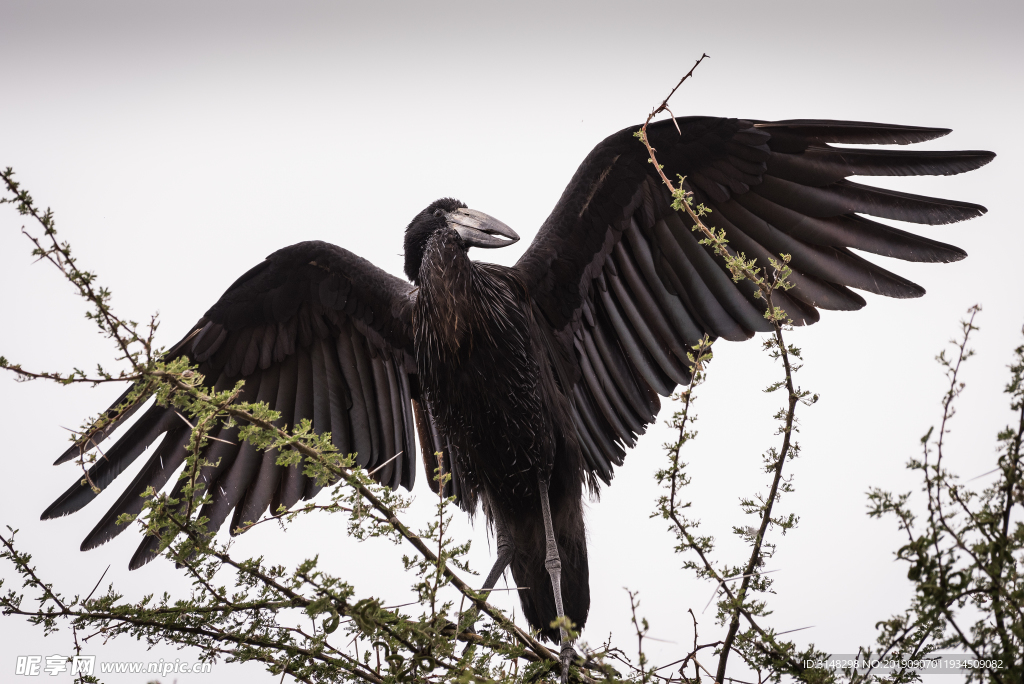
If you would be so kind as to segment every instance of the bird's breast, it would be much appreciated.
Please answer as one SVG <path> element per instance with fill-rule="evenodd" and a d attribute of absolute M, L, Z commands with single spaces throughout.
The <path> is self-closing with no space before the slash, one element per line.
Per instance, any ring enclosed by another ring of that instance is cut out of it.
<path fill-rule="evenodd" d="M 454 294 L 450 290 L 442 292 L 421 282 L 415 332 L 416 357 L 420 381 L 439 429 L 456 449 L 456 457 L 463 460 L 461 468 L 490 490 L 499 481 L 506 493 L 535 487 L 538 465 L 549 461 L 547 429 L 549 422 L 538 386 L 539 366 L 531 351 L 529 304 L 510 276 L 492 267 L 470 275 L 469 287 Z"/>

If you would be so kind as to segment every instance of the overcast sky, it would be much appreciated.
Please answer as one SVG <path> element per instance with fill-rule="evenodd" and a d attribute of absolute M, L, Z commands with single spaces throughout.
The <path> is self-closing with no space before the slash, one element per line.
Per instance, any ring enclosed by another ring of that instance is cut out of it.
<path fill-rule="evenodd" d="M 953 128 L 953 134 L 921 148 L 994 150 L 996 161 L 964 177 L 886 179 L 887 187 L 981 203 L 989 215 L 967 223 L 917 230 L 966 249 L 970 258 L 952 265 L 884 263 L 929 290 L 921 300 L 888 300 L 867 294 L 868 306 L 857 313 L 823 313 L 821 323 L 789 334 L 807 360 L 798 382 L 823 398 L 800 415 L 802 456 L 788 468 L 795 490 L 780 506 L 801 516 L 800 527 L 778 542 L 769 624 L 780 631 L 812 626 L 796 638 L 837 654 L 874 640 L 873 624 L 905 608 L 910 586 L 892 554 L 902 541 L 892 522 L 867 519 L 865 491 L 873 485 L 904 491 L 917 486 L 903 465 L 918 449 L 918 438 L 938 419 L 944 379 L 934 359 L 971 303 L 984 306 L 950 446 L 951 465 L 969 478 L 994 468 L 994 435 L 1011 417 L 1000 391 L 1024 318 L 1018 262 L 1024 249 L 1020 219 L 1022 14 L 1020 2 L 937 2 L 413 3 L 43 3 L 0 0 L 0 55 L 5 73 L 0 118 L 0 167 L 12 166 L 40 205 L 53 207 L 61 234 L 112 292 L 118 313 L 139 321 L 160 312 L 159 343 L 173 344 L 236 277 L 276 249 L 307 238 L 331 241 L 401 275 L 402 231 L 414 214 L 439 196 L 453 196 L 512 225 L 524 240 L 485 257 L 509 265 L 522 253 L 582 158 L 604 136 L 643 119 L 703 51 L 712 56 L 672 101 L 676 115 L 706 114 L 764 119 L 837 118 Z M 126 565 L 139 540 L 134 530 L 84 555 L 77 546 L 142 462 L 82 513 L 41 524 L 39 513 L 76 478 L 74 466 L 50 466 L 66 445 L 66 430 L 109 404 L 122 389 L 20 384 L 0 375 L 0 407 L 6 420 L 0 523 L 20 529 L 19 545 L 33 556 L 45 578 L 67 593 L 88 593 L 103 571 L 131 598 L 162 589 L 186 592 L 189 584 L 163 560 L 130 574 Z M 611 633 L 631 648 L 626 587 L 640 591 L 656 662 L 680 658 L 693 636 L 685 608 L 695 608 L 703 641 L 715 636 L 711 610 L 700 615 L 714 588 L 683 570 L 662 522 L 651 520 L 665 429 L 651 429 L 588 515 L 593 606 L 584 638 L 595 644 Z M 700 437 L 688 447 L 695 515 L 720 542 L 717 558 L 737 565 L 747 555 L 728 530 L 755 522 L 740 515 L 737 501 L 766 489 L 759 454 L 776 442 L 772 417 L 783 397 L 760 392 L 780 373 L 753 342 L 717 344 L 708 383 L 699 394 Z M 112 366 L 113 350 L 83 318 L 84 308 L 49 266 L 32 263 L 20 216 L 5 206 L 0 209 L 0 354 L 33 369 Z M 239 539 L 236 550 L 289 564 L 304 557 L 315 534 L 323 566 L 352 579 L 358 595 L 405 603 L 412 579 L 391 572 L 407 548 L 347 541 L 334 520 L 312 518 L 283 533 L 264 526 Z M 69 653 L 70 635 L 43 636 L 19 618 L 0 618 L 0 672 L 13 672 L 16 655 Z M 88 648 L 102 659 L 196 658 L 194 653 L 92 640 Z M 220 665 L 211 676 L 177 676 L 177 682 L 272 681 L 260 667 Z M 475 569 L 486 571 L 493 560 L 482 522 L 472 527 L 460 519 L 456 533 L 472 536 Z"/>

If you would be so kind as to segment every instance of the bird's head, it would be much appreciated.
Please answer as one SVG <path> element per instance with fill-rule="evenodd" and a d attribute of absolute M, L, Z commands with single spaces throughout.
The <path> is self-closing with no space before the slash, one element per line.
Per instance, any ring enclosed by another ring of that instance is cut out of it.
<path fill-rule="evenodd" d="M 504 223 L 482 212 L 467 208 L 465 204 L 453 198 L 444 198 L 435 201 L 417 215 L 408 226 L 405 237 L 405 272 L 410 281 L 419 285 L 419 270 L 428 241 L 438 231 L 450 231 L 456 235 L 463 247 L 497 248 L 513 244 L 520 239 L 517 233 Z"/>

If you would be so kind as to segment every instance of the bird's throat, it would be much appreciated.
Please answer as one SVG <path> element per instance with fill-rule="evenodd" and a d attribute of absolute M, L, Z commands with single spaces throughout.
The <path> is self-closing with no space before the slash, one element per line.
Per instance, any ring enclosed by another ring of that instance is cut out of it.
<path fill-rule="evenodd" d="M 421 345 L 425 345 L 424 350 L 450 358 L 458 356 L 461 349 L 471 340 L 474 312 L 473 264 L 453 232 L 437 234 L 428 241 L 420 270 L 420 286 L 417 298 L 415 332 L 418 354 Z"/>

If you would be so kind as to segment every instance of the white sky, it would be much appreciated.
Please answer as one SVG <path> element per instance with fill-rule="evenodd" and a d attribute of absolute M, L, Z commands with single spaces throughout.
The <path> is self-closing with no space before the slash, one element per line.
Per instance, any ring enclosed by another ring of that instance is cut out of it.
<path fill-rule="evenodd" d="M 511 224 L 524 238 L 516 247 L 479 256 L 511 264 L 526 247 L 584 155 L 606 135 L 642 119 L 703 51 L 712 56 L 673 100 L 676 115 L 707 114 L 767 119 L 838 118 L 953 128 L 955 133 L 922 149 L 993 149 L 999 157 L 982 170 L 956 178 L 905 178 L 885 182 L 891 187 L 985 204 L 987 217 L 921 232 L 967 249 L 969 259 L 952 265 L 884 263 L 929 290 L 922 299 L 901 301 L 866 295 L 869 305 L 858 313 L 823 313 L 821 324 L 789 334 L 806 353 L 799 384 L 823 395 L 817 407 L 801 412 L 803 456 L 787 468 L 796 489 L 780 506 L 801 516 L 800 527 L 778 542 L 771 625 L 780 631 L 814 625 L 797 639 L 840 654 L 874 640 L 873 623 L 903 609 L 909 594 L 905 567 L 892 561 L 901 538 L 892 522 L 867 519 L 865 491 L 872 485 L 907 491 L 917 485 L 903 467 L 937 417 L 944 379 L 934 359 L 971 303 L 984 305 L 950 449 L 952 466 L 969 478 L 994 468 L 994 433 L 1011 419 L 1001 391 L 1024 318 L 1017 256 L 1024 252 L 1017 202 L 1024 149 L 1020 133 L 1023 12 L 1019 3 L 573 3 L 287 3 L 45 3 L 0 1 L 0 53 L 5 77 L 0 119 L 0 166 L 12 166 L 40 205 L 54 208 L 62 237 L 71 241 L 84 267 L 98 272 L 121 314 L 141 321 L 160 311 L 160 344 L 174 343 L 236 277 L 275 249 L 309 238 L 333 241 L 400 275 L 402 230 L 414 214 L 439 196 L 454 196 Z M 88 592 L 103 572 L 131 597 L 165 589 L 184 593 L 189 585 L 163 560 L 130 574 L 126 565 L 139 540 L 134 530 L 85 555 L 77 547 L 117 492 L 68 518 L 42 523 L 37 516 L 76 477 L 73 466 L 51 468 L 73 426 L 109 404 L 121 390 L 17 383 L 0 375 L 0 408 L 7 421 L 0 523 L 20 529 L 19 546 L 33 555 L 44 577 L 69 594 Z M 682 571 L 663 523 L 651 519 L 665 430 L 652 429 L 589 512 L 592 607 L 585 638 L 596 644 L 610 632 L 632 650 L 625 586 L 639 591 L 652 631 L 651 656 L 663 663 L 681 656 L 693 639 L 686 607 L 697 611 L 703 642 L 715 637 L 710 611 L 699 615 L 714 588 Z M 700 438 L 690 446 L 693 512 L 720 541 L 718 558 L 737 564 L 747 556 L 728 530 L 753 523 L 739 514 L 737 500 L 765 490 L 759 454 L 775 443 L 772 415 L 783 398 L 759 391 L 779 375 L 755 343 L 721 343 L 698 403 Z M 0 216 L 1 354 L 30 368 L 110 367 L 113 351 L 82 317 L 84 309 L 50 267 L 32 263 L 20 216 L 3 207 Z M 308 519 L 283 534 L 266 526 L 240 538 L 235 549 L 289 564 L 316 551 L 325 567 L 351 579 L 359 594 L 405 603 L 411 580 L 391 571 L 408 548 L 348 541 L 330 519 Z M 13 670 L 16 655 L 69 653 L 70 634 L 47 638 L 17 617 L 0 618 L 0 672 Z M 196 657 L 167 648 L 148 654 L 134 641 L 89 645 L 101 660 Z M 459 520 L 458 533 L 473 536 L 473 566 L 485 573 L 492 560 L 482 522 L 473 527 Z M 217 681 L 272 681 L 259 666 L 218 665 Z M 141 458 L 113 489 L 120 490 L 143 462 Z M 332 543 L 308 551 L 313 534 Z M 213 679 L 178 675 L 181 684 Z"/>

